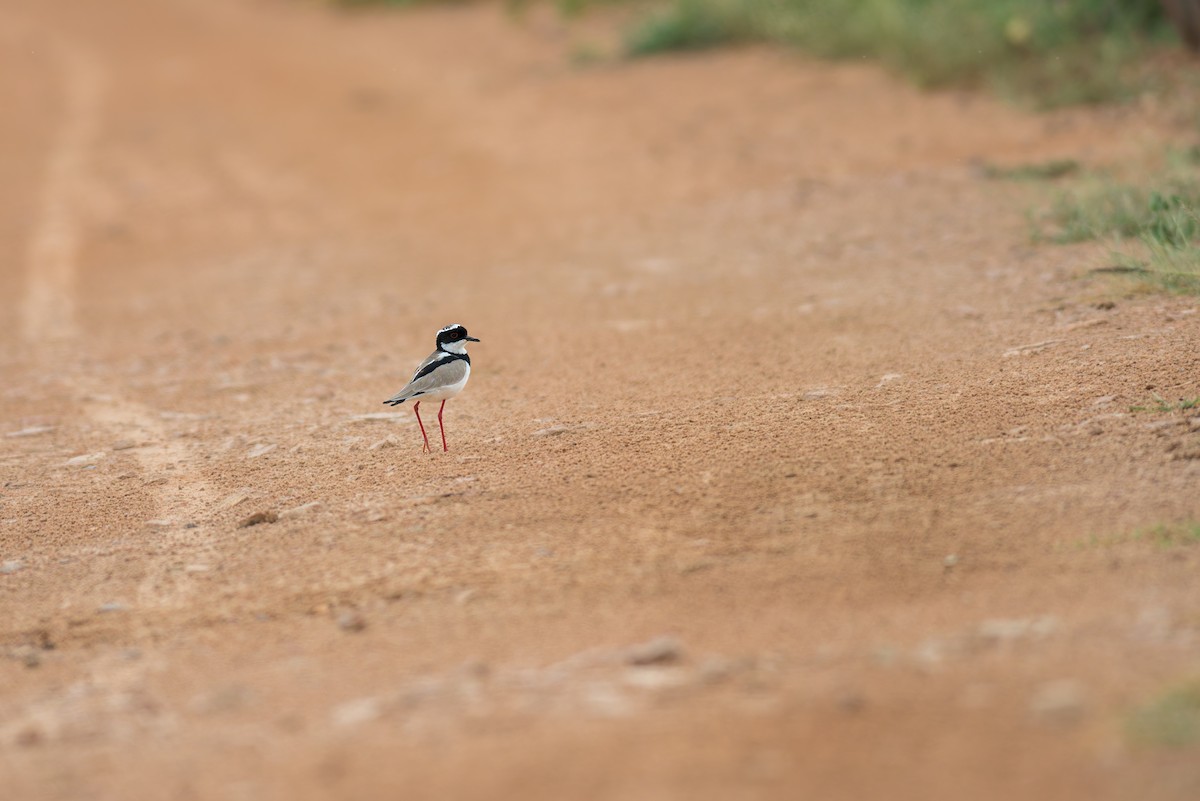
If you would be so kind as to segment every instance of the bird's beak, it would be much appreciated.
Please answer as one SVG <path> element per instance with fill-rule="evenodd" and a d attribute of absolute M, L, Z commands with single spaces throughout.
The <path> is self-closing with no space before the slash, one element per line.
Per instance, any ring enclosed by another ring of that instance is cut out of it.
<path fill-rule="evenodd" d="M 481 341 L 477 338 L 468 336 L 469 337 L 465 337 L 466 341 L 478 342 Z"/>

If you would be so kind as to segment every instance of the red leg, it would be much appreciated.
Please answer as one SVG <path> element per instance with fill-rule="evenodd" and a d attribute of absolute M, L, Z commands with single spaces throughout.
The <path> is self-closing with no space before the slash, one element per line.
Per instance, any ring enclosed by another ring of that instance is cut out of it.
<path fill-rule="evenodd" d="M 448 452 L 442 419 L 442 415 L 444 410 L 445 400 L 443 400 L 439 409 L 438 417 L 439 427 L 441 433 L 443 444 L 443 448 L 444 452 Z"/>
<path fill-rule="evenodd" d="M 431 452 L 431 448 L 430 448 L 427 435 L 423 426 L 419 412 L 419 406 L 420 402 L 419 401 L 414 404 L 414 408 L 424 441 L 422 453 L 427 453 Z"/>

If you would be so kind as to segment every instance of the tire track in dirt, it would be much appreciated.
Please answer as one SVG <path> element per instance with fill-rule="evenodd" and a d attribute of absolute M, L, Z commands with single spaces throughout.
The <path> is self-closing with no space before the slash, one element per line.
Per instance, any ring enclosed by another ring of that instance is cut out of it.
<path fill-rule="evenodd" d="M 62 122 L 51 145 L 40 214 L 29 241 L 25 294 L 22 304 L 22 331 L 26 340 L 33 343 L 74 338 L 77 334 L 75 300 L 76 267 L 79 247 L 78 216 L 85 185 L 86 160 L 98 132 L 104 87 L 103 71 L 88 50 L 62 40 L 56 40 L 51 49 L 62 76 L 64 110 Z"/>
<path fill-rule="evenodd" d="M 103 104 L 108 85 L 108 72 L 99 57 L 87 47 L 68 39 L 53 39 L 50 51 L 60 73 L 63 110 L 60 124 L 50 142 L 40 213 L 29 239 L 25 269 L 26 288 L 20 307 L 23 337 L 46 366 L 55 363 L 60 346 L 84 347 L 77 303 L 79 270 L 86 202 L 94 190 L 88 167 L 102 128 Z M 160 475 L 169 470 L 183 478 L 194 455 L 188 444 L 171 436 L 162 413 L 116 392 L 115 387 L 82 376 L 74 383 L 79 396 L 87 399 L 82 412 L 92 422 L 108 431 L 110 440 L 130 443 L 143 477 Z M 144 482 L 151 495 L 155 511 L 151 524 L 168 530 L 171 541 L 168 553 L 204 547 L 208 540 L 195 528 L 184 528 L 184 521 L 196 520 L 213 507 L 213 488 L 189 474 L 186 481 L 157 479 Z M 139 605 L 172 606 L 183 603 L 191 593 L 166 575 L 166 564 L 148 562 L 149 569 L 135 592 Z"/>

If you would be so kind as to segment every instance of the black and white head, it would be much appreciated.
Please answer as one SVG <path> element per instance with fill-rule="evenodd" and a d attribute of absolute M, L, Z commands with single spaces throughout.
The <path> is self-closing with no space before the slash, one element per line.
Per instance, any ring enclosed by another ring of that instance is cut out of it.
<path fill-rule="evenodd" d="M 461 354 L 466 352 L 466 343 L 481 341 L 476 338 L 468 336 L 466 328 L 460 324 L 451 324 L 441 329 L 437 334 L 437 349 L 447 352 Z"/>

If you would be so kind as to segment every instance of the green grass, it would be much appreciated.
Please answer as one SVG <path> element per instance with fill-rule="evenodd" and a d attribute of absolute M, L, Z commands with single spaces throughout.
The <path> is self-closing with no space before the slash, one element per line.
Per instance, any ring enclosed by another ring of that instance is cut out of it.
<path fill-rule="evenodd" d="M 1200 521 L 1186 521 L 1177 523 L 1162 523 L 1137 529 L 1127 532 L 1105 535 L 1094 535 L 1074 543 L 1074 547 L 1082 549 L 1093 548 L 1104 548 L 1134 543 L 1147 543 L 1163 549 L 1200 545 Z"/>
<path fill-rule="evenodd" d="M 1187 399 L 1182 398 L 1175 402 L 1169 402 L 1160 396 L 1153 395 L 1151 404 L 1131 406 L 1129 412 L 1134 413 L 1150 411 L 1164 413 L 1178 411 L 1189 411 L 1200 407 L 1200 397 Z"/>
<path fill-rule="evenodd" d="M 1042 107 L 1125 98 L 1137 88 L 1136 62 L 1149 44 L 1170 35 L 1157 0 L 1057 0 L 857 0 L 670 0 L 666 6 L 647 15 L 630 30 L 625 41 L 628 52 L 634 56 L 752 41 L 784 43 L 828 59 L 875 58 L 924 87 L 986 87 Z"/>
<path fill-rule="evenodd" d="M 1074 175 L 1080 172 L 1082 168 L 1081 164 L 1073 159 L 1058 159 L 1045 162 L 1004 167 L 992 165 L 984 165 L 983 170 L 984 176 L 990 179 L 1024 181 L 1047 181 Z"/>
<path fill-rule="evenodd" d="M 625 34 L 624 51 L 631 56 L 701 49 L 746 42 L 770 42 L 794 47 L 824 58 L 877 60 L 924 87 L 986 88 L 1041 108 L 1126 98 L 1140 90 L 1144 71 L 1138 65 L 1148 48 L 1173 36 L 1158 0 L 815 0 L 550 0 L 567 17 L 596 6 L 629 6 L 636 18 Z M 465 0 L 326 0 L 338 6 L 393 5 L 398 6 L 469 1 Z M 507 0 L 511 10 L 518 14 L 531 0 Z"/>
<path fill-rule="evenodd" d="M 1143 182 L 1122 182 L 1105 173 L 1085 173 L 1069 188 L 1059 193 L 1047 210 L 1035 216 L 1033 238 L 1037 241 L 1071 243 L 1094 240 L 1109 241 L 1113 246 L 1113 264 L 1097 271 L 1127 275 L 1156 289 L 1183 294 L 1200 294 L 1200 174 L 1192 151 L 1172 154 L 1165 169 Z"/>
<path fill-rule="evenodd" d="M 1129 739 L 1138 745 L 1171 748 L 1183 748 L 1200 745 L 1200 678 L 1169 689 L 1157 698 L 1134 711 L 1128 718 L 1126 728 Z"/>
<path fill-rule="evenodd" d="M 1187 522 L 1174 524 L 1161 524 L 1137 531 L 1139 539 L 1148 541 L 1161 548 L 1170 548 L 1200 544 L 1200 523 L 1194 522 Z"/>
<path fill-rule="evenodd" d="M 1150 211 L 1146 226 L 1139 234 L 1146 256 L 1118 254 L 1118 266 L 1166 290 L 1179 293 L 1200 294 L 1200 205 L 1193 186 L 1189 195 L 1152 193 L 1149 202 Z"/>
<path fill-rule="evenodd" d="M 330 5 L 350 9 L 377 6 L 411 7 L 433 5 L 467 5 L 472 0 L 326 0 Z"/>
<path fill-rule="evenodd" d="M 1050 217 L 1057 229 L 1044 238 L 1057 243 L 1071 243 L 1109 237 L 1127 238 L 1137 236 L 1149 225 L 1149 191 L 1143 187 L 1119 183 L 1105 177 L 1090 176 L 1079 186 L 1059 196 L 1054 203 Z"/>
<path fill-rule="evenodd" d="M 1069 243 L 1113 237 L 1126 239 L 1148 237 L 1152 241 L 1162 244 L 1178 246 L 1195 237 L 1195 212 L 1200 206 L 1200 183 L 1194 169 L 1181 170 L 1177 168 L 1153 179 L 1152 185 L 1124 183 L 1103 174 L 1089 174 L 1077 185 L 1056 198 L 1048 219 L 1056 229 L 1046 237 L 1057 243 Z"/>

